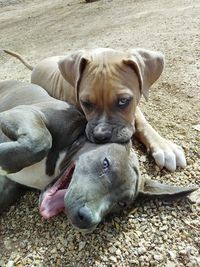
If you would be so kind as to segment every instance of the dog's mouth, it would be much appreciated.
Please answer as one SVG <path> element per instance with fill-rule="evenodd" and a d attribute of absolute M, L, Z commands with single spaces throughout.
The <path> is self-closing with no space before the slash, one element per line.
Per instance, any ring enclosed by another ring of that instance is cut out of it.
<path fill-rule="evenodd" d="M 58 179 L 52 186 L 48 187 L 48 189 L 44 191 L 41 198 L 39 210 L 40 214 L 46 219 L 48 219 L 52 217 L 57 215 L 65 210 L 64 201 L 64 197 L 66 193 L 68 187 L 71 181 L 72 176 L 75 168 L 75 163 L 73 162 L 63 173 Z"/>

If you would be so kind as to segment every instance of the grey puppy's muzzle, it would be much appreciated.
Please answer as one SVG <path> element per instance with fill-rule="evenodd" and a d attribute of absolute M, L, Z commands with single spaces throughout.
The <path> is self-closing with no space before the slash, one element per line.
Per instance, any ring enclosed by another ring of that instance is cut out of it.
<path fill-rule="evenodd" d="M 73 212 L 69 211 L 67 207 L 64 209 L 66 210 L 65 212 L 67 215 L 72 224 L 73 225 L 80 230 L 90 231 L 90 229 L 94 229 L 97 225 L 99 223 L 95 221 L 93 217 L 93 215 L 90 209 L 85 205 L 84 205 L 77 208 L 77 207 L 73 209 Z"/>

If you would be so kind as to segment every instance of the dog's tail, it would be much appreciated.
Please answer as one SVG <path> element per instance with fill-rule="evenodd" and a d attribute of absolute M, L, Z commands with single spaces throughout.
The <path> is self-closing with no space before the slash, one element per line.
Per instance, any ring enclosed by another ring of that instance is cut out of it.
<path fill-rule="evenodd" d="M 3 49 L 4 52 L 12 56 L 13 56 L 21 61 L 28 69 L 32 71 L 34 67 L 32 66 L 31 65 L 29 62 L 24 59 L 23 59 L 21 55 L 13 51 L 5 49 Z"/>

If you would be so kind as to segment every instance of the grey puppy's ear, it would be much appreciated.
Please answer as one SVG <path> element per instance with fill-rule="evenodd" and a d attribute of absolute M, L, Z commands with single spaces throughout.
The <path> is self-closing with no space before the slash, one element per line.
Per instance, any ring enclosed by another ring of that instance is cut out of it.
<path fill-rule="evenodd" d="M 67 56 L 63 59 L 58 62 L 58 66 L 61 73 L 64 79 L 68 82 L 74 87 L 76 96 L 76 100 L 78 101 L 79 91 L 79 87 L 82 75 L 86 65 L 89 60 L 86 57 L 86 55 L 84 55 L 84 51 L 81 51 L 74 53 Z"/>
<path fill-rule="evenodd" d="M 175 196 L 182 196 L 187 195 L 198 189 L 198 187 L 194 186 L 189 187 L 185 187 L 177 186 L 173 185 L 163 184 L 158 181 L 153 180 L 149 179 L 145 179 L 142 186 L 141 186 L 139 190 L 139 194 L 147 196 L 156 196 L 160 197 Z"/>
<path fill-rule="evenodd" d="M 145 49 L 138 48 L 136 49 L 132 49 L 128 51 L 130 54 L 129 58 L 125 59 L 123 62 L 132 68 L 136 73 L 138 77 L 141 92 L 147 101 L 148 99 L 148 95 L 150 86 L 159 78 L 164 68 L 164 55 L 160 52 L 147 50 Z"/>

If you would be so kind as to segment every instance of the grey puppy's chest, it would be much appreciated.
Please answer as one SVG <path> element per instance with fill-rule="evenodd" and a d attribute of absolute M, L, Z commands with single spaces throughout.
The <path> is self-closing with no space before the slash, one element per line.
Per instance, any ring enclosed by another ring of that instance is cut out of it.
<path fill-rule="evenodd" d="M 56 160 L 55 165 L 54 173 L 50 176 L 46 173 L 47 165 L 46 160 L 47 162 L 47 157 L 46 157 L 39 162 L 36 163 L 28 167 L 27 167 L 16 173 L 8 174 L 7 177 L 13 181 L 17 182 L 24 185 L 41 190 L 43 190 L 59 173 L 59 167 L 62 160 L 66 155 L 66 153 L 64 152 L 60 152 Z"/>

